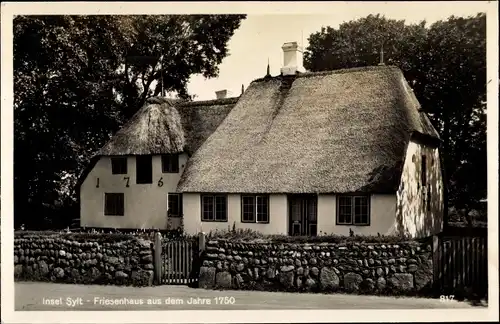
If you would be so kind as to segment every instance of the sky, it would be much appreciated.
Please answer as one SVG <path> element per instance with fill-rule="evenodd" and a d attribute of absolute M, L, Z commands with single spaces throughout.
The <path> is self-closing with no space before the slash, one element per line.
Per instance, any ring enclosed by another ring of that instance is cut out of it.
<path fill-rule="evenodd" d="M 229 90 L 234 97 L 240 95 L 242 85 L 247 88 L 251 81 L 263 77 L 266 73 L 267 63 L 269 58 L 271 75 L 279 75 L 283 62 L 283 56 L 281 47 L 285 42 L 296 41 L 305 48 L 308 44 L 307 39 L 310 34 L 321 30 L 321 26 L 330 26 L 336 28 L 342 23 L 364 17 L 370 14 L 381 14 L 387 18 L 402 19 L 409 23 L 415 23 L 425 20 L 428 24 L 445 19 L 452 15 L 459 16 L 467 16 L 474 15 L 482 10 L 479 6 L 472 4 L 452 2 L 440 2 L 436 3 L 379 3 L 375 6 L 371 3 L 363 3 L 362 7 L 358 4 L 336 3 L 328 8 L 331 14 L 249 14 L 236 31 L 228 43 L 229 54 L 219 66 L 219 78 L 207 79 L 200 75 L 191 77 L 188 87 L 189 94 L 196 94 L 195 100 L 208 100 L 216 98 L 215 92 L 219 90 Z"/>

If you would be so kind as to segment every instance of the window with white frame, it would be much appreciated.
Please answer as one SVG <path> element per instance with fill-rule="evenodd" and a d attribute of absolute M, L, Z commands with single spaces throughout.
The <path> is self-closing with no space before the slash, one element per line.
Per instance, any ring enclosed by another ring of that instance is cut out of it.
<path fill-rule="evenodd" d="M 202 195 L 201 200 L 201 214 L 202 221 L 208 221 L 227 222 L 227 197 L 224 195 Z"/>
<path fill-rule="evenodd" d="M 242 211 L 242 217 L 241 221 L 244 223 L 269 223 L 269 197 L 266 195 L 244 195 L 241 197 Z"/>
<path fill-rule="evenodd" d="M 346 196 L 337 196 L 337 219 L 336 221 L 337 225 L 358 225 L 356 226 L 369 225 L 370 223 L 370 205 L 369 207 L 370 197 L 368 196 L 361 196 L 350 195 Z"/>

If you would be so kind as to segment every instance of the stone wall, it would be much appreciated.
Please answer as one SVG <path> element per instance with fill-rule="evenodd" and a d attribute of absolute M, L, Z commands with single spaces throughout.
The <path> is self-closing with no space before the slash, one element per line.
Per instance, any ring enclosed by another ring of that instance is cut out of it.
<path fill-rule="evenodd" d="M 150 241 L 142 240 L 132 236 L 103 234 L 20 234 L 16 233 L 14 240 L 14 264 L 15 280 L 36 281 L 46 281 L 85 284 L 108 284 L 142 286 L 153 285 L 153 254 Z"/>
<path fill-rule="evenodd" d="M 267 243 L 238 243 L 220 240 L 207 242 L 200 271 L 200 288 L 246 289 L 279 291 L 344 292 L 374 294 L 407 295 L 424 294 L 430 292 L 433 277 L 432 258 L 432 245 L 414 242 L 407 242 L 398 244 L 358 243 L 337 244 L 333 243 L 294 244 L 290 243 L 279 244 Z"/>

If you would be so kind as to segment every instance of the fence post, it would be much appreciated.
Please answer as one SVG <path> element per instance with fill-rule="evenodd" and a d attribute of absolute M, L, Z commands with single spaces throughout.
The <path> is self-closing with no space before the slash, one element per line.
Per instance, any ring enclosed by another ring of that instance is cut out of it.
<path fill-rule="evenodd" d="M 199 255 L 200 257 L 205 250 L 206 244 L 206 236 L 204 232 L 200 232 L 198 235 L 199 249 Z"/>
<path fill-rule="evenodd" d="M 155 280 L 157 284 L 161 284 L 162 278 L 162 249 L 162 245 L 161 241 L 162 241 L 161 233 L 157 232 L 155 234 L 155 245 L 154 254 L 155 252 L 154 258 Z"/>
<path fill-rule="evenodd" d="M 434 288 L 438 288 L 439 282 L 439 277 L 441 269 L 440 262 L 441 261 L 439 257 L 439 236 L 437 235 L 433 235 L 432 240 L 432 251 L 433 273 L 433 281 L 432 285 Z"/>

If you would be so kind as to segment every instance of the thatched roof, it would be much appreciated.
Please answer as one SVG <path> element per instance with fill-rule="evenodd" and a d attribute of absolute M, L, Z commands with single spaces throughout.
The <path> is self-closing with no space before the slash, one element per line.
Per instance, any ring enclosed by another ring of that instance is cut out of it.
<path fill-rule="evenodd" d="M 76 188 L 78 189 L 101 156 L 159 154 L 184 152 L 191 154 L 195 152 L 219 125 L 237 102 L 238 98 L 216 99 L 218 100 L 188 102 L 160 97 L 154 97 L 147 100 L 145 104 L 109 141 L 91 160 L 87 167 L 81 172 Z"/>
<path fill-rule="evenodd" d="M 145 105 L 122 127 L 100 151 L 98 155 L 139 155 L 169 153 L 179 153 L 184 151 L 184 147 L 186 143 L 181 118 L 175 106 L 177 100 L 155 97 L 147 100 Z"/>
<path fill-rule="evenodd" d="M 179 104 L 177 108 L 182 118 L 182 123 L 186 140 L 186 151 L 190 154 L 194 153 L 216 129 L 234 106 L 238 100 L 238 98 L 228 98 L 224 99 L 220 99 L 207 101 L 196 101 Z"/>
<path fill-rule="evenodd" d="M 221 124 L 189 160 L 178 187 L 179 191 L 190 192 L 317 193 L 376 192 L 394 192 L 399 184 L 402 165 L 407 144 L 413 133 L 437 140 L 439 136 L 425 115 L 419 111 L 418 102 L 406 82 L 401 71 L 394 67 L 382 66 L 315 73 L 305 73 L 297 76 L 266 78 L 254 81 L 245 92 Z"/>

